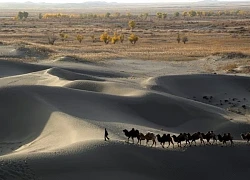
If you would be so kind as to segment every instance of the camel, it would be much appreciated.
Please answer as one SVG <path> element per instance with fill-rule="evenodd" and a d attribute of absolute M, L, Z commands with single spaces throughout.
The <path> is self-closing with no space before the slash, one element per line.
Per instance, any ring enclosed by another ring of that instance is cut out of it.
<path fill-rule="evenodd" d="M 128 136 L 128 143 L 130 138 L 131 138 L 134 144 L 134 138 L 137 138 L 138 140 L 138 144 L 139 142 L 139 130 L 135 130 L 133 127 L 131 131 L 129 131 L 126 129 L 123 130 L 124 133 L 127 138 Z"/>
<path fill-rule="evenodd" d="M 140 143 L 141 146 L 141 141 L 144 140 L 146 140 L 145 135 L 143 133 L 139 133 L 139 140 L 137 144 Z"/>
<path fill-rule="evenodd" d="M 212 130 L 211 132 L 210 130 L 210 135 L 212 140 L 213 138 L 213 143 L 212 143 L 213 145 L 215 141 L 217 145 L 217 137 Z"/>
<path fill-rule="evenodd" d="M 212 144 L 210 142 L 211 136 L 210 138 L 210 133 L 208 132 L 207 134 L 201 133 L 202 138 L 207 140 L 207 144 Z"/>
<path fill-rule="evenodd" d="M 174 141 L 177 143 L 178 147 L 182 147 L 181 144 L 182 141 L 186 141 L 186 145 L 185 146 L 187 145 L 187 142 L 189 142 L 187 138 L 187 134 L 185 133 L 180 133 L 180 135 L 178 136 L 174 135 L 172 136 Z"/>
<path fill-rule="evenodd" d="M 148 145 L 149 140 L 152 140 L 153 141 L 153 145 L 152 143 L 151 148 L 154 144 L 156 147 L 156 137 L 154 133 L 150 132 L 149 132 L 144 136 L 146 140 L 146 145 Z"/>
<path fill-rule="evenodd" d="M 228 145 L 227 144 L 226 142 L 229 141 L 231 142 L 231 147 L 233 144 L 233 138 L 230 133 L 226 134 L 226 132 L 223 136 L 219 134 L 218 136 L 218 140 L 224 144 Z"/>
<path fill-rule="evenodd" d="M 160 141 L 160 143 L 164 149 L 165 142 L 168 142 L 170 144 L 168 145 L 167 149 L 170 145 L 171 142 L 172 144 L 174 149 L 174 144 L 172 139 L 170 135 L 170 134 L 165 135 L 167 134 L 163 134 L 162 138 L 159 134 L 157 135 L 156 136 L 159 143 Z"/>
<path fill-rule="evenodd" d="M 205 146 L 205 142 L 204 142 L 202 134 L 199 132 L 197 132 L 191 135 L 191 145 L 194 141 L 195 143 L 195 147 L 196 145 L 196 140 L 200 139 L 201 144 L 202 146 L 202 142 Z"/>
<path fill-rule="evenodd" d="M 250 140 L 250 133 L 249 132 L 245 134 L 241 134 L 241 136 L 243 140 L 247 140 L 247 144 Z"/>

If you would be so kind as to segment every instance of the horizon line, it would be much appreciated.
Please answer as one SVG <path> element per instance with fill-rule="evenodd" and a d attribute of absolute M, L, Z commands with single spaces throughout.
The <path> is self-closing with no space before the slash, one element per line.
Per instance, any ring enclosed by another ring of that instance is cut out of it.
<path fill-rule="evenodd" d="M 21 2 L 17 2 L 15 1 L 11 2 L 5 1 L 7 2 L 0 2 L 0 4 L 9 4 L 13 3 L 22 4 L 26 4 L 30 3 L 35 4 L 78 4 L 91 3 L 95 3 L 95 2 L 111 4 L 113 3 L 120 4 L 160 4 L 177 3 L 190 3 L 207 2 L 249 2 L 249 0 L 198 0 L 189 2 L 183 1 L 177 1 L 159 2 L 120 2 L 112 1 L 114 2 L 101 1 L 95 0 L 97 1 L 93 1 L 89 0 L 91 1 L 79 2 L 42 2 L 44 1 L 38 2 L 29 1 Z"/>

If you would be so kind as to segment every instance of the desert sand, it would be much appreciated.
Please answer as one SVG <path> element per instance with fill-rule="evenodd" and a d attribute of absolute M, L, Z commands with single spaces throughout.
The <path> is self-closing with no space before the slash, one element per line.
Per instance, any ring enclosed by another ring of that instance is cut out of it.
<path fill-rule="evenodd" d="M 173 180 L 188 179 L 242 179 L 249 179 L 249 156 L 250 146 L 241 139 L 240 134 L 250 131 L 248 106 L 250 99 L 250 78 L 246 75 L 231 75 L 207 73 L 200 67 L 207 63 L 203 60 L 187 62 L 158 62 L 134 60 L 108 60 L 96 63 L 84 62 L 71 62 L 69 58 L 65 57 L 50 61 L 42 61 L 34 63 L 28 63 L 0 60 L 0 180 L 27 180 L 110 179 L 141 179 L 145 180 L 158 179 L 169 179 Z M 140 145 L 125 142 L 126 138 L 122 130 L 126 128 L 130 130 L 133 127 L 144 133 L 148 131 L 161 134 L 165 133 L 176 134 L 183 132 L 206 132 L 212 130 L 217 134 L 230 132 L 234 138 L 235 145 L 222 147 L 221 144 L 216 145 L 179 148 L 177 146 L 163 149 L 159 144 L 155 147 L 146 146 L 144 142 Z M 16 56 L 22 55 L 10 48 L 2 48 L 0 53 Z M 109 131 L 110 141 L 104 141 L 104 127 Z M 242 108 L 243 104 L 247 108 Z"/>

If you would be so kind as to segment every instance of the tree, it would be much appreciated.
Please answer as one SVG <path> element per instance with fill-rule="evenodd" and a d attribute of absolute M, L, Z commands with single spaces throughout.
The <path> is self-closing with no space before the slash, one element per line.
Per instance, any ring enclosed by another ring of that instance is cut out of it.
<path fill-rule="evenodd" d="M 131 13 L 127 13 L 126 15 L 129 19 L 133 16 L 132 15 Z"/>
<path fill-rule="evenodd" d="M 177 37 L 177 41 L 179 44 L 181 40 L 180 35 L 178 32 Z"/>
<path fill-rule="evenodd" d="M 182 41 L 185 45 L 187 41 L 188 43 L 188 39 L 187 36 L 184 36 L 182 39 Z"/>
<path fill-rule="evenodd" d="M 180 15 L 180 13 L 179 12 L 175 12 L 174 15 L 175 17 L 179 17 Z"/>
<path fill-rule="evenodd" d="M 91 35 L 90 37 L 91 37 L 93 44 L 96 40 L 95 35 Z"/>
<path fill-rule="evenodd" d="M 48 43 L 52 45 L 54 45 L 54 44 L 57 39 L 57 37 L 53 34 L 49 34 L 48 37 Z"/>
<path fill-rule="evenodd" d="M 119 37 L 121 43 L 123 43 L 124 39 L 124 34 L 121 34 Z"/>
<path fill-rule="evenodd" d="M 162 13 L 162 19 L 166 19 L 167 17 L 167 13 Z"/>
<path fill-rule="evenodd" d="M 223 11 L 219 11 L 217 12 L 218 16 L 221 16 L 225 14 Z"/>
<path fill-rule="evenodd" d="M 107 12 L 105 15 L 105 18 L 109 18 L 111 14 L 112 13 Z"/>
<path fill-rule="evenodd" d="M 185 12 L 182 13 L 182 16 L 185 18 L 188 14 L 189 13 L 185 11 Z"/>
<path fill-rule="evenodd" d="M 149 14 L 148 13 L 144 13 L 145 20 L 148 18 Z"/>
<path fill-rule="evenodd" d="M 76 36 L 76 38 L 79 42 L 80 44 L 84 38 L 84 36 L 79 34 Z"/>
<path fill-rule="evenodd" d="M 18 19 L 22 20 L 24 17 L 23 12 L 18 12 Z"/>
<path fill-rule="evenodd" d="M 161 19 L 162 17 L 162 13 L 161 12 L 157 12 L 156 15 L 158 19 Z"/>
<path fill-rule="evenodd" d="M 100 36 L 100 40 L 104 42 L 106 44 L 108 44 L 110 41 L 111 40 L 113 39 L 107 34 L 109 33 L 105 32 Z"/>
<path fill-rule="evenodd" d="M 196 16 L 196 11 L 192 10 L 188 12 L 189 16 L 192 17 Z"/>
<path fill-rule="evenodd" d="M 64 33 L 60 33 L 59 35 L 60 35 L 62 41 L 65 41 L 68 37 L 68 35 Z"/>
<path fill-rule="evenodd" d="M 132 32 L 133 30 L 134 29 L 136 25 L 135 21 L 132 20 L 128 22 L 128 24 L 131 29 Z"/>
<path fill-rule="evenodd" d="M 23 16 L 26 20 L 28 17 L 29 13 L 24 11 L 23 14 Z"/>
<path fill-rule="evenodd" d="M 25 12 L 18 12 L 18 15 L 17 16 L 19 20 L 26 19 L 28 18 L 29 13 L 24 11 Z"/>
<path fill-rule="evenodd" d="M 119 12 L 115 12 L 117 13 L 113 13 L 115 14 L 113 15 L 115 18 L 119 18 L 120 17 L 120 13 Z"/>
<path fill-rule="evenodd" d="M 120 37 L 117 33 L 116 31 L 111 39 L 111 41 L 114 45 L 118 40 L 119 42 Z"/>
<path fill-rule="evenodd" d="M 196 12 L 197 16 L 202 17 L 202 11 L 198 11 Z"/>
<path fill-rule="evenodd" d="M 136 35 L 132 33 L 132 35 L 131 33 L 128 39 L 131 43 L 131 44 L 135 44 L 138 40 L 139 39 L 137 35 L 136 37 Z"/>
<path fill-rule="evenodd" d="M 39 13 L 38 18 L 40 19 L 44 18 L 43 17 L 42 13 Z"/>

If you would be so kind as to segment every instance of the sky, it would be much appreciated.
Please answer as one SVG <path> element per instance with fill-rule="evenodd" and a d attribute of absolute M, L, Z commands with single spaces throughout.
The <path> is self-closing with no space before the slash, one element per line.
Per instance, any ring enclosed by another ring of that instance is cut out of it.
<path fill-rule="evenodd" d="M 127 3 L 148 3 L 165 2 L 196 2 L 201 0 L 0 0 L 0 3 L 5 2 L 28 2 L 26 1 L 34 2 L 38 3 L 38 2 L 55 3 L 79 3 L 89 1 L 103 1 L 110 2 Z M 245 1 L 243 0 L 219 0 L 222 1 Z M 250 0 L 244 0 L 246 1 L 250 1 Z"/>

